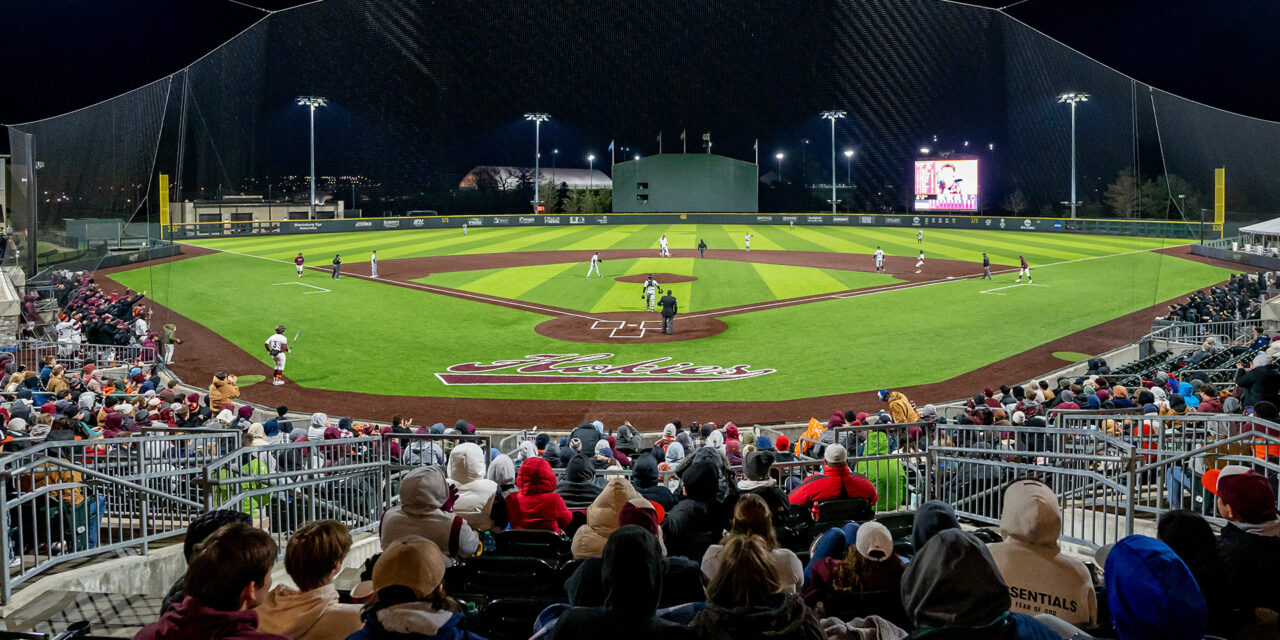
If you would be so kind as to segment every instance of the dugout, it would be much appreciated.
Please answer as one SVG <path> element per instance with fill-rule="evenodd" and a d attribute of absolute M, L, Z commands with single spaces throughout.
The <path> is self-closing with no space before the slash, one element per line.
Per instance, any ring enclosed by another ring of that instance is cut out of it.
<path fill-rule="evenodd" d="M 680 154 L 654 155 L 616 164 L 613 168 L 613 213 L 698 212 L 758 212 L 758 165 L 714 154 Z"/>

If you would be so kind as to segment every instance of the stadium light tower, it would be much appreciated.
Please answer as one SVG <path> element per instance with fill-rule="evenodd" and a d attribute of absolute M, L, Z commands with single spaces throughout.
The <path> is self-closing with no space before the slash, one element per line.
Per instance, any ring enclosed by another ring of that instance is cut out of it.
<path fill-rule="evenodd" d="M 524 113 L 524 118 L 535 122 L 535 165 L 534 188 L 534 203 L 535 214 L 540 203 L 540 186 L 539 182 L 540 178 L 540 124 L 550 119 L 547 114 L 538 112 Z"/>
<path fill-rule="evenodd" d="M 316 192 L 315 145 L 315 114 L 317 107 L 323 107 L 327 105 L 326 99 L 318 96 L 301 96 L 297 98 L 297 105 L 309 107 L 310 119 L 310 219 L 315 220 Z"/>
<path fill-rule="evenodd" d="M 587 158 L 589 163 L 589 191 L 593 190 L 593 164 L 596 157 L 594 154 L 589 154 Z"/>
<path fill-rule="evenodd" d="M 842 110 L 829 110 L 822 112 L 821 117 L 825 119 L 829 119 L 831 123 L 831 150 L 832 182 L 832 196 L 831 200 L 832 212 L 835 215 L 838 201 L 836 186 L 837 181 L 836 172 L 835 128 L 836 120 L 846 116 L 846 112 Z"/>
<path fill-rule="evenodd" d="M 1076 183 L 1076 120 L 1075 115 L 1077 103 L 1087 101 L 1090 95 L 1082 92 L 1070 92 L 1059 95 L 1058 103 L 1066 103 L 1070 104 L 1071 122 L 1071 200 L 1070 204 L 1071 218 L 1075 219 L 1077 206 Z"/>
<path fill-rule="evenodd" d="M 783 152 L 777 152 L 775 155 L 777 165 L 778 177 L 778 181 L 782 183 L 781 165 L 784 158 L 785 157 Z"/>
<path fill-rule="evenodd" d="M 851 185 L 851 162 L 855 152 L 851 149 L 846 149 L 843 153 L 846 159 L 846 186 Z"/>

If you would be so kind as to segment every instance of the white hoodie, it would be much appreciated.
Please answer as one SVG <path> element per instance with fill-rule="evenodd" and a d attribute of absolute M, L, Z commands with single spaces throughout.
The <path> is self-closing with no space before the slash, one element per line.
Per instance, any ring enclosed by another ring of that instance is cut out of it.
<path fill-rule="evenodd" d="M 496 483 L 485 478 L 486 468 L 483 451 L 477 444 L 466 442 L 456 445 L 449 456 L 449 482 L 458 490 L 458 498 L 454 505 L 453 512 L 463 517 L 473 529 L 482 531 L 492 529 L 494 525 L 491 515 L 494 501 L 498 488 Z"/>
<path fill-rule="evenodd" d="M 264 602 L 254 610 L 258 613 L 258 628 L 261 632 L 286 636 L 294 640 L 342 640 L 362 627 L 361 606 L 357 604 L 341 604 L 335 586 L 331 583 L 310 591 L 301 592 L 285 585 L 278 585 L 268 593 Z"/>
<path fill-rule="evenodd" d="M 1081 562 L 1061 555 L 1057 540 L 1063 523 L 1056 495 L 1048 486 L 1034 480 L 1021 480 L 1012 485 L 1006 490 L 1000 527 L 1006 541 L 988 546 L 989 552 L 1007 584 L 1012 603 L 1011 611 L 1031 615 L 1046 613 L 1075 625 L 1095 625 L 1097 617 L 1097 603 L 1089 572 Z"/>

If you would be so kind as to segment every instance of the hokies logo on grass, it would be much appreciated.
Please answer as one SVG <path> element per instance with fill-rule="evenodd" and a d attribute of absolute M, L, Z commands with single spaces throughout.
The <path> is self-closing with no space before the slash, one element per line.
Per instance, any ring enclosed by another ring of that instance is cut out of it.
<path fill-rule="evenodd" d="M 471 362 L 451 366 L 443 373 L 434 374 L 446 385 L 576 384 L 597 383 L 637 383 L 712 382 L 746 379 L 774 373 L 775 369 L 751 369 L 750 365 L 715 366 L 697 365 L 690 362 L 674 362 L 668 357 L 658 358 L 622 365 L 588 363 L 613 357 L 610 353 L 590 354 L 536 354 L 517 360 L 497 360 L 490 363 Z"/>

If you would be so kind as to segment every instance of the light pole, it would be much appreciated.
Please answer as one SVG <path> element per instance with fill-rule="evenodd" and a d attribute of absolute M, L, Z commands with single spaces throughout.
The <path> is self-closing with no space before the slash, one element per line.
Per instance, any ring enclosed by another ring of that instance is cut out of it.
<path fill-rule="evenodd" d="M 593 188 L 593 163 L 596 158 L 595 154 L 589 154 L 587 158 L 589 163 L 589 193 Z"/>
<path fill-rule="evenodd" d="M 558 147 L 553 150 L 553 180 L 555 176 L 557 162 L 558 158 Z"/>
<path fill-rule="evenodd" d="M 524 113 L 524 118 L 535 122 L 535 164 L 534 189 L 534 199 L 533 201 L 535 213 L 540 202 L 539 182 L 540 178 L 540 124 L 550 119 L 547 114 L 538 112 Z"/>
<path fill-rule="evenodd" d="M 318 96 L 302 96 L 297 98 L 297 105 L 309 107 L 310 119 L 310 219 L 315 220 L 316 190 L 315 147 L 315 114 L 317 107 L 323 107 L 327 105 L 326 99 Z"/>
<path fill-rule="evenodd" d="M 846 159 L 846 187 L 851 189 L 851 162 L 855 152 L 851 149 L 847 149 L 843 152 Z M 847 211 L 851 211 L 852 197 L 853 193 L 850 193 L 849 205 L 847 207 Z"/>
<path fill-rule="evenodd" d="M 775 156 L 777 166 L 778 176 L 778 180 L 781 184 L 782 180 L 781 165 L 784 158 L 784 153 L 778 151 Z"/>
<path fill-rule="evenodd" d="M 831 120 L 831 150 L 832 182 L 832 196 L 831 200 L 832 212 L 835 215 L 838 200 L 836 184 L 837 180 L 836 173 L 835 129 L 836 120 L 845 117 L 846 112 L 842 110 L 828 110 L 821 113 L 822 118 Z"/>
<path fill-rule="evenodd" d="M 1076 123 L 1075 113 L 1077 103 L 1087 101 L 1090 95 L 1086 93 L 1068 92 L 1059 96 L 1058 102 L 1070 104 L 1071 122 L 1071 199 L 1070 206 L 1071 218 L 1075 219 L 1077 206 L 1076 183 Z"/>

